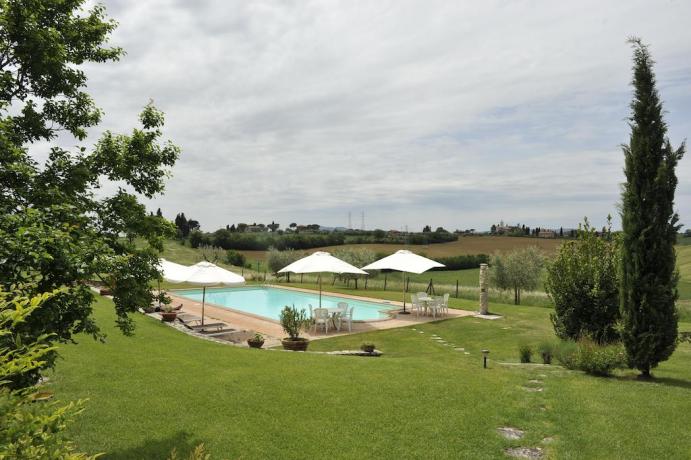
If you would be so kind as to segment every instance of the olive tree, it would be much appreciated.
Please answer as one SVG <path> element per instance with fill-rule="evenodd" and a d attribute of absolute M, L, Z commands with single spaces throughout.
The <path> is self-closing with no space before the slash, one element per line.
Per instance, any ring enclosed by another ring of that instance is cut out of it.
<path fill-rule="evenodd" d="M 543 271 L 545 258 L 538 248 L 534 247 L 515 250 L 504 255 L 495 254 L 490 261 L 490 275 L 491 283 L 496 287 L 503 290 L 513 290 L 514 294 L 514 304 L 519 305 L 521 301 L 521 291 L 532 290 L 537 288 Z"/>

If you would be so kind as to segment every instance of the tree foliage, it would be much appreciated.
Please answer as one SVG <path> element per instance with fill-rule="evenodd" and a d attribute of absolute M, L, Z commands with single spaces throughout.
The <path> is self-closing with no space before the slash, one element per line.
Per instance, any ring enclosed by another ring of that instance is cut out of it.
<path fill-rule="evenodd" d="M 79 414 L 82 406 L 81 402 L 62 404 L 38 404 L 33 401 L 38 391 L 37 387 L 13 388 L 12 383 L 20 376 L 25 375 L 41 367 L 54 349 L 48 345 L 48 336 L 42 336 L 30 342 L 24 342 L 19 331 L 22 325 L 48 300 L 59 292 L 39 295 L 29 298 L 25 297 L 18 293 L 10 293 L 0 288 L 0 335 L 5 343 L 14 343 L 12 347 L 0 347 L 0 458 L 17 459 L 83 459 L 92 458 L 75 452 L 74 447 L 65 437 L 65 430 L 71 418 Z"/>
<path fill-rule="evenodd" d="M 631 105 L 632 114 L 629 120 L 631 131 L 629 145 L 623 145 L 626 181 L 623 187 L 621 212 L 623 229 L 621 306 L 623 322 L 623 339 L 631 366 L 639 369 L 646 377 L 659 362 L 668 359 L 675 349 L 678 328 L 675 302 L 678 297 L 677 286 L 678 275 L 675 268 L 676 257 L 674 247 L 679 228 L 677 215 L 674 210 L 674 198 L 677 181 L 675 169 L 685 150 L 684 144 L 675 150 L 666 135 L 667 127 L 662 117 L 663 109 L 656 86 L 653 64 L 648 48 L 638 39 L 631 39 L 634 51 L 633 79 L 634 95 Z"/>
<path fill-rule="evenodd" d="M 137 198 L 141 195 L 150 198 L 162 192 L 168 171 L 179 155 L 179 149 L 169 142 L 159 143 L 164 117 L 151 103 L 145 106 L 139 118 L 141 126 L 128 134 L 104 133 L 92 150 L 80 145 L 71 151 L 55 146 L 51 147 L 46 162 L 39 164 L 29 152 L 33 144 L 45 145 L 55 142 L 58 135 L 72 137 L 79 143 L 86 138 L 87 129 L 99 124 L 101 113 L 85 90 L 88 81 L 82 67 L 87 63 L 117 60 L 123 51 L 106 45 L 115 23 L 107 18 L 103 6 L 85 9 L 82 1 L 26 1 L 0 2 L 0 262 L 0 287 L 21 286 L 27 296 L 60 289 L 19 326 L 17 333 L 27 342 L 48 333 L 51 340 L 70 340 L 74 333 L 83 332 L 98 336 L 99 332 L 90 315 L 93 297 L 85 281 L 107 274 L 102 280 L 113 290 L 119 326 L 126 334 L 133 330 L 127 314 L 149 304 L 154 296 L 148 287 L 150 280 L 158 276 L 156 265 L 163 238 L 171 235 L 172 227 L 165 219 L 148 214 Z M 113 195 L 94 194 L 106 180 L 122 184 Z M 49 366 L 56 358 L 52 351 L 44 361 Z M 37 378 L 36 372 L 26 376 L 28 384 Z M 0 337 L 0 347 L 13 346 Z"/>
<path fill-rule="evenodd" d="M 587 219 L 579 229 L 577 240 L 563 243 L 556 256 L 547 266 L 546 290 L 554 302 L 555 310 L 551 315 L 556 335 L 563 339 L 578 340 L 582 337 L 589 337 L 600 343 L 610 342 L 617 339 L 616 325 L 619 318 L 619 251 L 617 240 L 612 238 L 610 231 L 598 237 L 596 230 L 590 226 Z"/>
<path fill-rule="evenodd" d="M 532 290 L 537 289 L 544 266 L 544 257 L 537 247 L 530 247 L 516 250 L 504 255 L 493 255 L 490 265 L 491 282 L 499 289 L 514 291 L 514 304 L 519 305 L 521 301 L 521 292 L 525 290 Z"/>
<path fill-rule="evenodd" d="M 273 247 L 269 249 L 266 258 L 267 264 L 271 273 L 278 276 L 278 271 L 286 266 L 299 259 L 306 256 L 306 252 L 289 249 L 285 250 L 279 250 Z M 288 282 L 291 274 L 287 273 Z"/>

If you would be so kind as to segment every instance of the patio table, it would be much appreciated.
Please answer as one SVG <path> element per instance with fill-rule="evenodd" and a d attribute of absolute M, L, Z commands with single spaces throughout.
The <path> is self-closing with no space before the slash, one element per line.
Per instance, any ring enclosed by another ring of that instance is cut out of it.
<path fill-rule="evenodd" d="M 344 312 L 343 308 L 334 307 L 332 308 L 326 308 L 328 312 L 331 317 L 331 320 L 335 330 L 336 327 L 336 322 L 335 322 L 337 315 Z"/>

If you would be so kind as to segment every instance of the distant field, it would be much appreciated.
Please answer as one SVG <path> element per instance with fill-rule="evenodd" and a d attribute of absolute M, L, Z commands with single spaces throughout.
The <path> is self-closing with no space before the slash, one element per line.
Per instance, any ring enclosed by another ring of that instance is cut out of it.
<path fill-rule="evenodd" d="M 357 248 L 366 248 L 375 252 L 392 253 L 400 249 L 408 249 L 416 253 L 420 253 L 432 258 L 437 257 L 445 257 L 468 254 L 492 254 L 496 252 L 504 252 L 523 247 L 536 246 L 550 254 L 554 253 L 563 240 L 497 236 L 470 236 L 461 238 L 454 242 L 423 245 L 381 244 L 349 244 L 338 246 L 333 246 L 311 249 L 306 252 L 323 251 L 332 252 L 340 248 L 352 247 Z M 266 251 L 238 251 L 245 255 L 249 261 L 265 261 Z"/>

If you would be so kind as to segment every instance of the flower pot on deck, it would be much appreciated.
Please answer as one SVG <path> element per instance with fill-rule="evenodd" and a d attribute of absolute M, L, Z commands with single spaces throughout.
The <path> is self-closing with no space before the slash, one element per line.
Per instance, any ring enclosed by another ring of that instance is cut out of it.
<path fill-rule="evenodd" d="M 256 348 L 258 349 L 262 347 L 264 343 L 264 340 L 258 340 L 248 339 L 247 342 L 249 347 L 252 348 Z"/>
<path fill-rule="evenodd" d="M 286 338 L 281 340 L 282 345 L 285 350 L 298 351 L 306 351 L 308 347 L 309 340 L 305 338 L 298 338 L 296 339 Z"/>
<path fill-rule="evenodd" d="M 177 316 L 177 312 L 161 312 L 162 321 L 167 322 L 174 322 Z"/>

